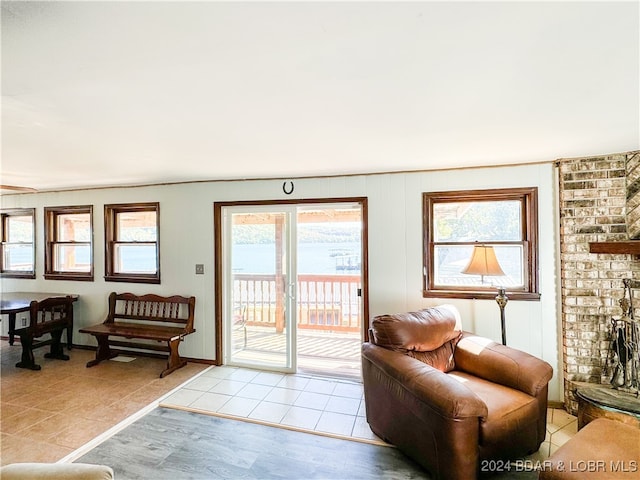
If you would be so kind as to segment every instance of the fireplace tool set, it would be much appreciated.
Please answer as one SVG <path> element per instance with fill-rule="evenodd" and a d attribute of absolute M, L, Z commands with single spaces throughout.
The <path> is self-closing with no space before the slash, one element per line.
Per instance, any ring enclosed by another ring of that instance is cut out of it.
<path fill-rule="evenodd" d="M 639 322 L 635 320 L 632 289 L 640 287 L 640 282 L 629 279 L 623 279 L 624 289 L 624 295 L 619 301 L 623 314 L 621 318 L 611 320 L 610 333 L 610 343 L 605 370 L 607 374 L 609 368 L 613 368 L 610 381 L 614 389 L 631 393 L 635 393 L 636 398 L 640 395 L 640 354 L 639 350 L 640 336 L 640 327 Z"/>

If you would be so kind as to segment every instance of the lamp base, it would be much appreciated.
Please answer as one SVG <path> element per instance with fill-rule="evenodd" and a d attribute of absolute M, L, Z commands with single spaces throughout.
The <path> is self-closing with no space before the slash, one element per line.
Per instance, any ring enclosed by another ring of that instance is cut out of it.
<path fill-rule="evenodd" d="M 505 308 L 508 302 L 508 298 L 506 292 L 504 288 L 498 288 L 498 294 L 495 299 L 500 309 L 501 326 L 502 340 L 502 344 L 506 346 L 506 336 L 505 313 Z"/>

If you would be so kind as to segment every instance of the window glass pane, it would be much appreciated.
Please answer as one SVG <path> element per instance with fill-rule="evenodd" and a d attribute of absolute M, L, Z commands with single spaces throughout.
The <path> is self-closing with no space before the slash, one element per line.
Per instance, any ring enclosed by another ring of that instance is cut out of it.
<path fill-rule="evenodd" d="M 91 272 L 91 252 L 90 245 L 61 245 L 55 245 L 54 264 L 54 270 L 57 272 Z"/>
<path fill-rule="evenodd" d="M 157 237 L 156 228 L 157 224 L 155 211 L 143 211 L 141 212 L 121 212 L 117 213 L 117 240 L 123 242 L 144 241 L 156 242 Z"/>
<path fill-rule="evenodd" d="M 525 256 L 523 245 L 514 245 L 510 246 L 496 246 L 495 250 L 497 258 L 506 276 L 497 279 L 497 285 L 509 288 L 520 288 L 524 287 L 524 280 L 525 276 L 523 260 Z"/>
<path fill-rule="evenodd" d="M 434 245 L 434 285 L 438 287 L 484 287 L 488 288 L 500 286 L 511 288 L 519 288 L 524 285 L 523 256 L 523 249 L 522 245 L 504 246 L 494 246 L 496 257 L 500 266 L 505 274 L 504 276 L 484 276 L 461 273 L 469 263 L 474 249 L 473 245 L 455 246 L 442 246 Z"/>
<path fill-rule="evenodd" d="M 450 286 L 454 285 L 461 286 L 472 285 L 473 279 L 469 276 L 461 273 L 469 261 L 473 250 L 473 246 L 436 246 L 434 248 L 434 284 L 440 286 Z"/>
<path fill-rule="evenodd" d="M 9 243 L 26 242 L 33 242 L 33 218 L 31 215 L 19 216 L 12 216 L 7 217 L 7 230 L 8 237 L 7 239 Z"/>
<path fill-rule="evenodd" d="M 68 241 L 87 242 L 91 241 L 91 236 L 90 213 L 83 213 L 81 214 L 59 214 L 57 217 L 57 225 L 58 229 L 57 236 L 57 241 L 63 242 Z"/>
<path fill-rule="evenodd" d="M 4 271 L 24 271 L 31 272 L 34 270 L 33 265 L 33 244 L 15 244 L 13 245 L 5 244 L 4 253 Z"/>
<path fill-rule="evenodd" d="M 463 242 L 518 241 L 522 239 L 521 201 L 508 201 L 453 202 L 441 202 L 433 204 L 434 218 L 434 242 Z"/>
<path fill-rule="evenodd" d="M 129 273 L 142 274 L 157 273 L 156 265 L 157 251 L 156 245 L 141 244 L 143 245 L 115 245 L 115 264 L 114 262 L 115 273 Z"/>

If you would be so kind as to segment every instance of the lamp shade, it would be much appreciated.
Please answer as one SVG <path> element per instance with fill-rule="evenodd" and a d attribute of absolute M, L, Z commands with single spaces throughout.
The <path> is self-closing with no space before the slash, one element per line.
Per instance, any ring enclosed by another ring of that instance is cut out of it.
<path fill-rule="evenodd" d="M 468 264 L 460 273 L 466 274 L 486 276 L 503 276 L 505 275 L 497 259 L 494 248 L 492 246 L 480 245 L 475 245 L 471 258 Z"/>

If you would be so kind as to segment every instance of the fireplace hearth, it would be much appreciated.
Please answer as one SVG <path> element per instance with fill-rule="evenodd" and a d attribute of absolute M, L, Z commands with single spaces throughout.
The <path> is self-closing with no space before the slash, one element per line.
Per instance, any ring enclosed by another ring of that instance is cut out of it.
<path fill-rule="evenodd" d="M 622 311 L 622 317 L 610 319 L 608 342 L 609 346 L 604 373 L 609 377 L 609 382 L 598 385 L 585 384 L 576 388 L 575 394 L 578 400 L 578 429 L 597 418 L 604 417 L 623 422 L 640 428 L 640 353 L 638 348 L 640 341 L 640 323 L 635 319 L 634 304 L 634 289 L 640 288 L 640 282 L 631 279 L 623 278 L 624 290 L 623 296 L 618 302 Z"/>

